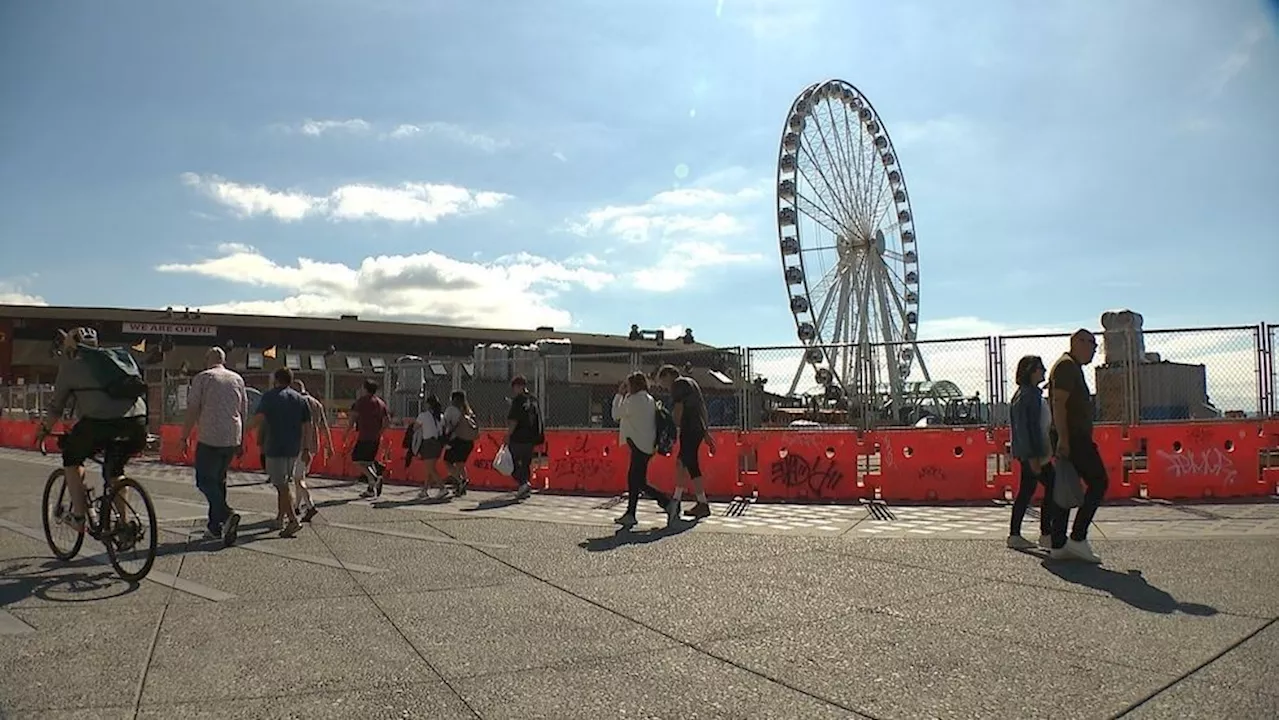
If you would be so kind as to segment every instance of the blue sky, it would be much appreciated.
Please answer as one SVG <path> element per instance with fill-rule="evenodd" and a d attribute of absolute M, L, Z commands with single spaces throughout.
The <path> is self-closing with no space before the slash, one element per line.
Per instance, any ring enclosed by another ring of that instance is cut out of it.
<path fill-rule="evenodd" d="M 810 83 L 837 76 L 871 98 L 893 138 L 910 187 L 921 255 L 921 335 L 966 335 L 1090 324 L 1106 309 L 1128 306 L 1145 314 L 1147 327 L 1249 323 L 1277 318 L 1277 42 L 1274 10 L 1256 0 L 1084 2 L 855 2 L 848 0 L 446 1 L 354 0 L 175 2 L 122 0 L 110 3 L 0 2 L 0 300 L 72 305 L 184 306 L 257 312 L 408 318 L 486 325 L 624 332 L 633 321 L 645 327 L 692 326 L 702 341 L 724 344 L 791 344 L 796 338 L 780 268 L 773 190 L 780 131 L 793 98 Z M 1055 280 L 1055 267 L 1079 278 Z"/>

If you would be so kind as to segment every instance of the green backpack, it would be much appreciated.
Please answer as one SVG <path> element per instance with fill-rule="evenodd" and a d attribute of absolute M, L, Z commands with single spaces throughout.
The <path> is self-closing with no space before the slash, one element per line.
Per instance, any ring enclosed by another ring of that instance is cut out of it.
<path fill-rule="evenodd" d="M 111 348 L 102 348 L 82 345 L 77 350 L 78 356 L 87 364 L 96 383 L 95 389 L 100 389 L 113 399 L 134 401 L 147 396 L 148 387 L 137 364 L 129 350 L 121 347 Z"/>

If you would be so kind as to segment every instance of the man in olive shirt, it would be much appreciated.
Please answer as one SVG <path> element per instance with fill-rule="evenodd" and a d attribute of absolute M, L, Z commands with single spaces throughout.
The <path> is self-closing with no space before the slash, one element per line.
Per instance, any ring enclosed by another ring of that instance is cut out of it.
<path fill-rule="evenodd" d="M 1049 440 L 1054 447 L 1056 456 L 1070 461 L 1086 485 L 1083 503 L 1077 510 L 1069 538 L 1067 534 L 1068 509 L 1055 507 L 1051 525 L 1052 546 L 1051 557 L 1057 559 L 1076 559 L 1098 564 L 1102 560 L 1091 548 L 1087 539 L 1089 527 L 1104 497 L 1108 484 L 1107 472 L 1097 447 L 1092 438 L 1094 408 L 1083 370 L 1095 357 L 1098 341 L 1090 331 L 1081 328 L 1071 335 L 1069 351 L 1056 361 L 1050 372 L 1048 385 L 1050 397 L 1052 421 Z"/>

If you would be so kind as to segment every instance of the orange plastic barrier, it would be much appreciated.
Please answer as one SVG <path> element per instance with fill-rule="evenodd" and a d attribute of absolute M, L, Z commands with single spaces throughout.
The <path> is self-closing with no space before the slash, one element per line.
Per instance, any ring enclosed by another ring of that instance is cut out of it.
<path fill-rule="evenodd" d="M 880 429 L 863 433 L 841 430 L 715 431 L 716 452 L 703 445 L 699 456 L 708 495 L 718 499 L 753 496 L 765 501 L 848 502 L 869 499 L 904 502 L 979 501 L 1013 497 L 1018 485 L 1018 464 L 1007 460 L 1009 428 L 929 428 Z M 1166 499 L 1267 496 L 1277 494 L 1276 458 L 1280 427 L 1273 419 L 1163 423 L 1134 426 L 1098 425 L 1094 436 L 1109 476 L 1108 499 L 1148 497 Z M 543 491 L 611 496 L 625 492 L 629 451 L 618 443 L 617 430 L 549 430 L 546 463 L 534 469 L 533 485 Z M 493 460 L 503 440 L 502 432 L 484 431 L 466 464 L 473 488 L 512 491 L 516 482 L 492 469 Z M 420 485 L 425 475 L 424 461 L 414 458 L 406 468 L 402 429 L 384 432 L 378 458 L 386 465 L 388 482 Z M 317 455 L 311 466 L 312 474 L 357 480 L 359 473 L 350 460 L 345 427 L 331 430 L 335 452 L 329 459 Z M 24 420 L 0 420 L 0 446 L 34 449 L 38 424 Z M 161 461 L 173 464 L 190 464 L 193 452 L 181 449 L 179 425 L 159 427 Z M 650 462 L 650 482 L 664 491 L 674 487 L 675 458 L 659 455 Z M 244 453 L 232 464 L 236 470 L 261 471 L 256 438 L 250 437 Z"/>

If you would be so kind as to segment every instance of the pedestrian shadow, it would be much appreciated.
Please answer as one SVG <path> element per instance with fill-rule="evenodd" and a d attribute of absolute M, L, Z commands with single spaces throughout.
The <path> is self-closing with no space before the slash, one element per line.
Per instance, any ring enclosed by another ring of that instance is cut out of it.
<path fill-rule="evenodd" d="M 79 562 L 63 563 L 54 559 L 30 558 L 12 558 L 0 567 L 0 607 L 5 607 L 32 596 L 52 603 L 71 603 L 90 602 L 124 596 L 139 590 L 140 583 L 122 580 L 110 567 L 103 567 L 86 559 Z M 77 570 L 76 566 L 90 567 L 95 569 Z"/>
<path fill-rule="evenodd" d="M 479 502 L 473 507 L 465 508 L 461 508 L 460 512 L 473 512 L 498 509 L 518 504 L 523 501 L 513 495 L 495 498 Z"/>
<path fill-rule="evenodd" d="M 423 497 L 419 496 L 415 496 L 400 500 L 379 500 L 372 503 L 371 506 L 377 509 L 396 508 L 401 507 L 427 505 L 441 505 L 451 503 L 454 498 L 454 495 L 446 495 L 442 497 L 434 496 Z"/>
<path fill-rule="evenodd" d="M 684 533 L 696 526 L 696 522 L 681 519 L 663 527 L 638 530 L 620 526 L 617 531 L 611 535 L 586 539 L 577 545 L 589 552 L 599 552 L 610 551 L 626 545 L 641 545 L 655 542 Z"/>
<path fill-rule="evenodd" d="M 1140 610 L 1161 614 L 1171 614 L 1177 612 L 1199 617 L 1211 617 L 1219 613 L 1216 608 L 1201 604 L 1178 601 L 1168 592 L 1149 583 L 1140 570 L 1133 569 L 1123 572 L 1113 570 L 1100 566 L 1086 563 L 1045 560 L 1042 564 L 1049 572 L 1068 582 L 1109 593 L 1112 597 Z"/>

